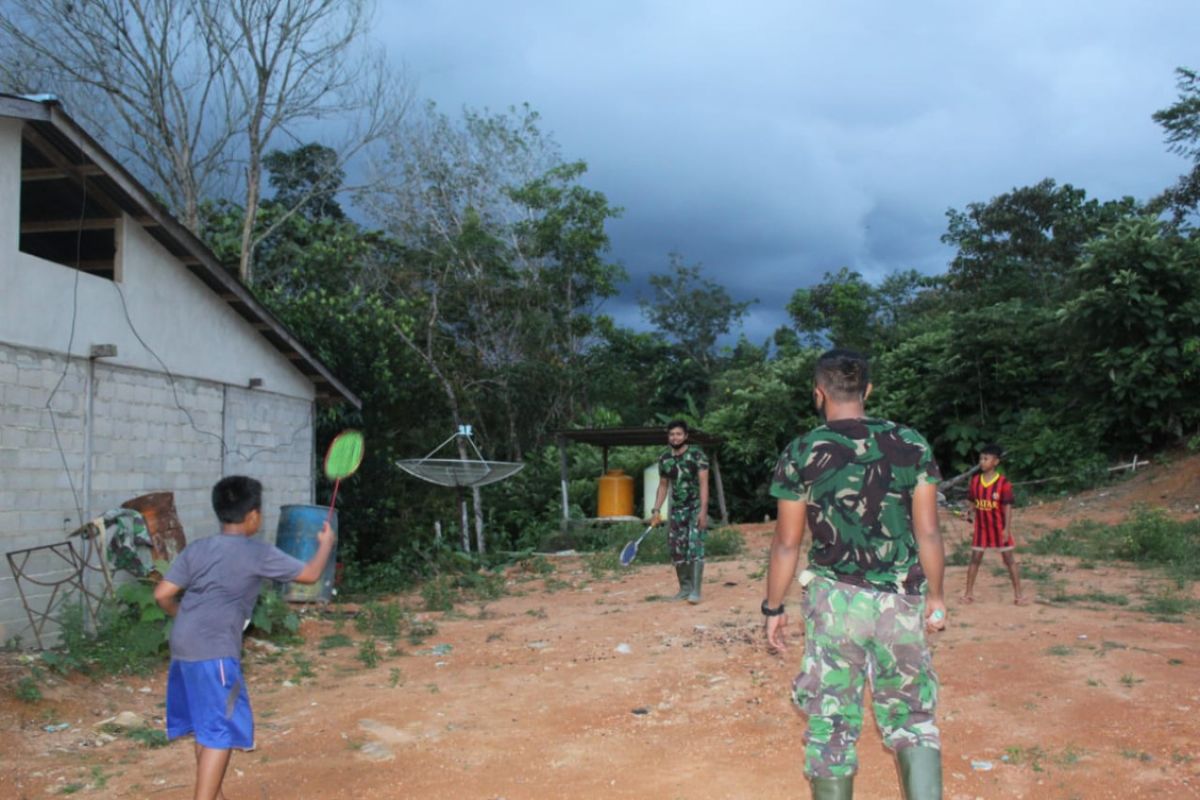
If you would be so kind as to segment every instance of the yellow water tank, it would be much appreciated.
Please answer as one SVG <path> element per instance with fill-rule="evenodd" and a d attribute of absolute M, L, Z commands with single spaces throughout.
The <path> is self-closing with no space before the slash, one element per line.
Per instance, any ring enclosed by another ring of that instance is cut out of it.
<path fill-rule="evenodd" d="M 632 516 L 634 509 L 634 479 L 619 469 L 609 469 L 607 473 L 599 478 L 598 495 L 598 517 Z"/>

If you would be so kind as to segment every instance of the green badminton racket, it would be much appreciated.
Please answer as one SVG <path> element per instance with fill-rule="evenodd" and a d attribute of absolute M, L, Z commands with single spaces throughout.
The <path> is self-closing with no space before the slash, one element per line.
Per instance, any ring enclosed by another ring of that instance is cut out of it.
<path fill-rule="evenodd" d="M 361 464 L 364 454 L 364 438 L 362 432 L 355 430 L 346 430 L 336 436 L 330 444 L 324 459 L 324 473 L 327 479 L 334 481 L 334 485 L 329 512 L 327 516 L 326 523 L 331 521 L 341 480 L 354 474 Z"/>

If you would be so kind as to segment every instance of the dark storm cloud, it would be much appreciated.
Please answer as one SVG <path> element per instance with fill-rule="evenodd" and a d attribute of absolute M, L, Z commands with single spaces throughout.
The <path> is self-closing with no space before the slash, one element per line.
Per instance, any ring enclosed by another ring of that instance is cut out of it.
<path fill-rule="evenodd" d="M 786 319 L 782 309 L 790 292 L 846 265 L 875 281 L 895 269 L 941 272 L 952 254 L 938 239 L 945 229 L 945 211 L 1050 177 L 1104 199 L 1129 194 L 1144 200 L 1173 181 L 1186 165 L 1166 152 L 1150 114 L 1175 99 L 1173 68 L 1200 65 L 1195 46 L 1200 7 L 1194 0 L 1062 2 L 744 2 L 540 2 L 381 3 L 376 35 L 419 79 L 419 93 L 450 111 L 462 105 L 499 109 L 528 100 L 569 158 L 583 158 L 591 166 L 586 182 L 626 210 L 610 227 L 614 255 L 632 275 L 624 296 L 606 308 L 621 321 L 642 326 L 635 301 L 649 274 L 664 270 L 670 250 L 680 252 L 740 299 L 759 298 L 745 331 L 758 341 Z"/>

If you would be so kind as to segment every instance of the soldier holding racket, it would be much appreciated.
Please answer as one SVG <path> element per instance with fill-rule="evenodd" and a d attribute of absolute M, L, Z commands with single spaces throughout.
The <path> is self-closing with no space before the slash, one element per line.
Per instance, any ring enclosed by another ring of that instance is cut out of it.
<path fill-rule="evenodd" d="M 824 423 L 791 443 L 778 461 L 770 493 L 778 499 L 777 529 L 772 545 L 763 608 L 768 645 L 779 651 L 786 650 L 784 598 L 798 566 L 799 548 L 807 528 L 812 529 L 812 544 L 801 582 L 807 588 L 804 602 L 805 648 L 801 671 L 793 685 L 793 700 L 808 716 L 804 765 L 814 800 L 850 800 L 857 763 L 856 743 L 862 726 L 864 685 L 870 680 L 875 717 L 885 743 L 897 752 L 905 800 L 941 800 L 940 734 L 934 718 L 938 687 L 924 629 L 940 630 L 946 625 L 943 591 L 944 551 L 937 520 L 936 485 L 941 475 L 927 442 L 913 429 L 865 416 L 864 403 L 871 389 L 866 358 L 849 350 L 832 350 L 817 360 L 813 398 Z"/>
<path fill-rule="evenodd" d="M 688 426 L 685 421 L 677 419 L 668 423 L 667 430 L 669 449 L 660 456 L 658 463 L 660 480 L 656 498 L 649 524 L 653 527 L 661 523 L 660 511 L 669 489 L 671 498 L 668 534 L 669 549 L 681 590 L 671 599 L 684 600 L 694 604 L 701 602 L 701 587 L 704 569 L 704 540 L 708 525 L 707 512 L 709 493 L 709 460 L 701 449 L 688 444 Z"/>

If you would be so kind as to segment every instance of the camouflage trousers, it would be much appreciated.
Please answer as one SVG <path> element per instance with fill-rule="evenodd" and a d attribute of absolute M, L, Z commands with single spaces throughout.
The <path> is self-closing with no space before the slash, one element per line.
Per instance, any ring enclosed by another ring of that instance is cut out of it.
<path fill-rule="evenodd" d="M 812 778 L 853 776 L 858 766 L 856 743 L 862 730 L 864 685 L 870 681 L 875 719 L 885 744 L 894 750 L 915 746 L 940 747 L 940 735 L 934 720 L 938 683 L 924 635 L 924 598 L 878 591 L 818 577 L 809 584 L 804 604 L 805 624 L 805 650 L 801 671 L 793 683 L 793 700 L 808 717 L 808 729 L 805 736 L 805 774 Z"/>
<path fill-rule="evenodd" d="M 671 507 L 668 527 L 668 545 L 672 563 L 678 565 L 704 559 L 704 539 L 707 532 L 698 525 L 699 510 L 695 508 L 684 508 L 678 509 Z"/>

